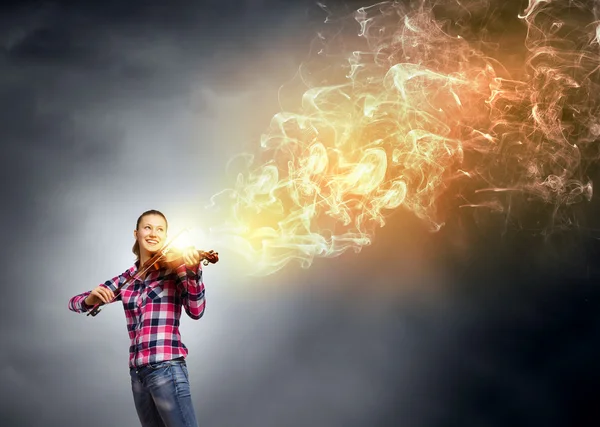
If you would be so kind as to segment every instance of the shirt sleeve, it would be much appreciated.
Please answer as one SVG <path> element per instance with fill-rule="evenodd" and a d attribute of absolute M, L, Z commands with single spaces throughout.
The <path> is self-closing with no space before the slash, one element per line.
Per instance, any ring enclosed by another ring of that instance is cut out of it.
<path fill-rule="evenodd" d="M 191 269 L 182 264 L 175 270 L 181 286 L 181 296 L 184 308 L 189 317 L 195 320 L 199 319 L 204 315 L 206 303 L 205 300 L 205 289 L 202 277 L 202 273 L 201 262 L 198 266 Z"/>
<path fill-rule="evenodd" d="M 78 313 L 83 313 L 87 312 L 93 308 L 93 306 L 90 306 L 85 303 L 85 299 L 91 294 L 91 290 L 74 296 L 69 300 L 68 305 L 69 310 Z M 121 300 L 121 294 L 116 292 L 118 287 L 126 281 L 126 272 L 109 280 L 99 285 L 107 288 L 111 290 L 116 294 L 116 299 L 112 302 Z"/>

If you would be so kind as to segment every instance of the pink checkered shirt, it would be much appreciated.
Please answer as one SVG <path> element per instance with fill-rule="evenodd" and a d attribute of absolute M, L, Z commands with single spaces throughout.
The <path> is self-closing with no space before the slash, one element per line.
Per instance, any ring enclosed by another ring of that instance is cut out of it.
<path fill-rule="evenodd" d="M 182 343 L 179 329 L 182 305 L 190 318 L 197 320 L 203 316 L 205 309 L 205 290 L 202 278 L 202 269 L 200 264 L 193 271 L 182 264 L 178 269 L 153 269 L 148 272 L 145 279 L 137 278 L 121 289 L 115 301 L 122 300 L 127 322 L 127 328 L 131 343 L 129 351 L 129 367 L 138 367 L 180 357 L 186 357 L 188 353 L 187 347 Z M 113 292 L 131 276 L 135 276 L 139 266 L 139 261 L 122 274 L 100 285 L 110 288 Z M 88 291 L 71 298 L 68 304 L 70 310 L 79 313 L 84 313 L 91 309 L 84 301 L 92 291 Z"/>

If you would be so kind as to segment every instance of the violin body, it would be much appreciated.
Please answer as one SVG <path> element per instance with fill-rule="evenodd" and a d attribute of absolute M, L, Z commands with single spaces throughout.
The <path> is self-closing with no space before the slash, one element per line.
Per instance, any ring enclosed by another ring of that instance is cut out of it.
<path fill-rule="evenodd" d="M 178 267 L 184 263 L 183 258 L 183 251 L 176 249 L 169 249 L 153 265 L 157 268 L 163 267 L 173 269 Z M 207 251 L 197 250 L 198 254 L 203 265 L 214 264 L 219 261 L 218 253 L 212 250 L 205 252 Z"/>

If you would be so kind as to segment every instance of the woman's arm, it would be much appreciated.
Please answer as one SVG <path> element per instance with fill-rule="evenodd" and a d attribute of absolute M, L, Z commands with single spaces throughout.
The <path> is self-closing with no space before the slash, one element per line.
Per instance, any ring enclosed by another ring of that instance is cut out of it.
<path fill-rule="evenodd" d="M 195 320 L 201 319 L 205 311 L 205 289 L 202 277 L 202 273 L 201 262 L 195 267 L 189 268 L 184 264 L 180 265 L 176 271 L 180 286 L 182 286 L 181 292 L 181 296 L 184 308 L 189 317 Z"/>
<path fill-rule="evenodd" d="M 96 289 L 85 292 L 72 297 L 69 301 L 68 306 L 69 310 L 79 313 L 84 313 L 90 310 L 95 305 L 86 303 L 91 301 L 89 299 L 98 299 L 93 297 L 97 295 L 98 291 L 107 296 L 115 293 L 120 283 L 124 283 L 125 279 L 124 277 L 125 273 L 124 273 L 109 280 L 104 283 L 99 285 Z M 114 301 L 109 302 L 119 301 L 121 298 L 120 292 Z M 110 292 L 103 292 L 102 289 L 103 289 Z"/>

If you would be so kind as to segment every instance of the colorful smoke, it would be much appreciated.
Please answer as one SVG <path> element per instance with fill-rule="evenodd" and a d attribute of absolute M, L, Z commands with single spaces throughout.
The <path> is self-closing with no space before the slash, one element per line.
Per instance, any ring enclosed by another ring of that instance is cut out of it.
<path fill-rule="evenodd" d="M 299 69 L 307 89 L 296 112 L 283 111 L 275 115 L 261 138 L 259 152 L 239 156 L 246 162 L 233 187 L 214 195 L 211 206 L 218 210 L 222 222 L 210 231 L 219 245 L 248 257 L 256 275 L 272 274 L 294 259 L 307 268 L 316 257 L 334 257 L 350 249 L 360 251 L 386 222 L 386 217 L 398 209 L 407 210 L 428 224 L 433 232 L 443 226 L 446 212 L 453 204 L 471 212 L 485 210 L 506 218 L 518 215 L 516 206 L 543 205 L 549 214 L 536 216 L 534 223 L 542 231 L 574 225 L 569 207 L 592 198 L 592 185 L 586 171 L 598 158 L 597 142 L 600 135 L 599 101 L 600 29 L 594 10 L 582 3 L 532 0 L 522 14 L 513 18 L 528 30 L 516 50 L 523 50 L 524 63 L 507 66 L 486 31 L 479 29 L 478 10 L 493 15 L 494 2 L 386 2 L 358 9 L 352 16 L 352 25 L 343 17 L 329 16 L 318 40 L 320 51 Z"/>

